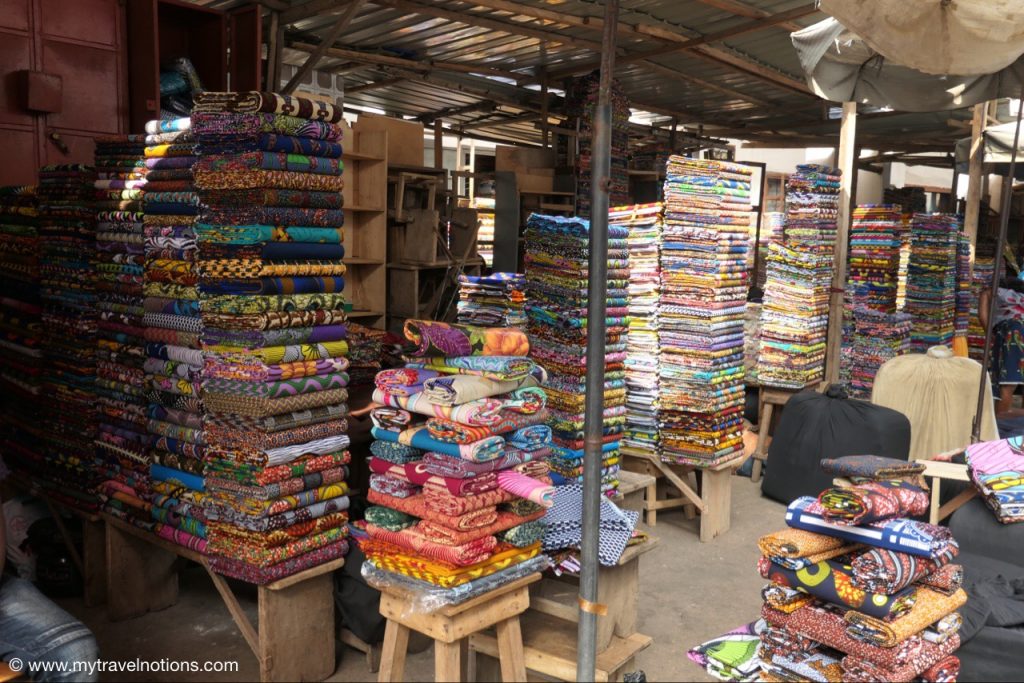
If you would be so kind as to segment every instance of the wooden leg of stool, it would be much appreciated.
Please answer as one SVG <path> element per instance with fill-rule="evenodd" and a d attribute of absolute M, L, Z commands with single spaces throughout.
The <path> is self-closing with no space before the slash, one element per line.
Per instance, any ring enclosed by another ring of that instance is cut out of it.
<path fill-rule="evenodd" d="M 702 474 L 702 485 L 701 496 L 706 512 L 701 516 L 700 529 L 700 541 L 709 542 L 730 528 L 731 504 L 731 470 L 705 470 Z"/>
<path fill-rule="evenodd" d="M 522 640 L 519 617 L 515 616 L 499 623 L 496 626 L 500 662 L 503 682 L 526 681 L 526 673 Z"/>
<path fill-rule="evenodd" d="M 684 515 L 685 519 L 690 520 L 695 519 L 698 513 L 696 507 L 691 503 L 684 506 Z M 689 471 L 686 476 L 692 490 L 696 493 L 699 489 L 695 472 Z"/>
<path fill-rule="evenodd" d="M 435 683 L 457 683 L 462 680 L 462 644 L 458 642 L 451 643 L 435 640 L 434 644 L 435 652 Z"/>
<path fill-rule="evenodd" d="M 656 525 L 656 518 L 657 512 L 650 507 L 657 501 L 657 479 L 645 488 L 644 508 L 644 522 L 652 527 Z"/>
<path fill-rule="evenodd" d="M 378 681 L 383 682 L 395 682 L 404 680 L 404 668 L 410 631 L 407 627 L 393 620 L 388 620 L 386 625 L 385 634 L 381 657 Z"/>
<path fill-rule="evenodd" d="M 765 403 L 759 423 L 759 427 L 757 443 L 754 453 L 754 461 L 752 465 L 752 471 L 751 480 L 755 483 L 759 482 L 761 478 L 763 463 L 767 456 L 767 441 L 771 427 L 771 421 L 775 406 L 771 403 Z"/>

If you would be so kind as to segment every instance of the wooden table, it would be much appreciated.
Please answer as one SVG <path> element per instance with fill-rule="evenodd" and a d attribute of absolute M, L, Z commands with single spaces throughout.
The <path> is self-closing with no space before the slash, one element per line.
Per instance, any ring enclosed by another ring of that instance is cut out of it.
<path fill-rule="evenodd" d="M 410 631 L 414 630 L 434 639 L 435 657 L 435 682 L 476 680 L 466 669 L 469 665 L 468 650 L 470 636 L 494 626 L 497 632 L 497 648 L 500 655 L 502 680 L 507 681 L 526 681 L 519 616 L 530 606 L 529 585 L 541 579 L 540 573 L 536 573 L 459 604 L 428 613 L 409 612 L 409 594 L 398 590 L 385 590 L 381 591 L 380 612 L 387 620 L 378 681 L 404 681 L 404 668 Z"/>
<path fill-rule="evenodd" d="M 653 454 L 625 454 L 622 468 L 648 474 L 659 479 L 665 478 L 680 494 L 682 498 L 646 499 L 644 507 L 644 522 L 653 527 L 657 524 L 657 511 L 683 507 L 689 519 L 695 514 L 700 514 L 700 541 L 708 542 L 729 530 L 731 521 L 731 477 L 744 461 L 746 457 L 741 453 L 734 458 L 714 466 L 705 468 L 691 465 L 666 463 Z M 700 493 L 697 492 L 696 476 L 700 477 Z"/>
<path fill-rule="evenodd" d="M 756 484 L 761 478 L 763 466 L 767 458 L 768 438 L 772 429 L 772 421 L 777 407 L 781 411 L 793 396 L 808 389 L 816 390 L 821 384 L 817 383 L 800 389 L 784 389 L 761 386 L 759 393 L 758 418 L 758 431 L 757 444 L 753 454 L 752 472 L 751 479 Z"/>
<path fill-rule="evenodd" d="M 342 557 L 268 584 L 258 586 L 258 628 L 247 617 L 224 576 L 213 572 L 205 557 L 194 551 L 165 540 L 110 515 L 102 514 L 106 529 L 108 613 L 112 620 L 127 619 L 172 606 L 177 601 L 178 589 L 177 565 L 179 558 L 196 562 L 205 568 L 233 619 L 259 661 L 261 681 L 323 680 L 335 671 L 335 631 L 332 572 L 345 564 Z"/>

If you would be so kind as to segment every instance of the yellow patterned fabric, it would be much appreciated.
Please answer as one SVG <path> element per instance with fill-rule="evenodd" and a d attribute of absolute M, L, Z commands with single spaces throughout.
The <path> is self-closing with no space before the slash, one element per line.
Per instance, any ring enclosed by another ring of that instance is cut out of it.
<path fill-rule="evenodd" d="M 401 550 L 398 553 L 392 545 L 376 541 L 369 541 L 362 544 L 366 556 L 381 568 L 434 584 L 446 588 L 454 587 L 492 574 L 535 557 L 541 551 L 539 542 L 523 548 L 512 548 L 501 550 L 482 562 L 470 566 L 457 568 Z"/>

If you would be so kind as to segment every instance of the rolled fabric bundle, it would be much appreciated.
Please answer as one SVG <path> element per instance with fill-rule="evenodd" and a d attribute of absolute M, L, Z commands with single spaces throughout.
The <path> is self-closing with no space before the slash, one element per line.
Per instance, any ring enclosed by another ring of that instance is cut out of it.
<path fill-rule="evenodd" d="M 951 595 L 962 587 L 964 575 L 964 570 L 961 565 L 953 564 L 949 564 L 928 575 L 921 579 L 921 584 L 946 595 Z"/>
<path fill-rule="evenodd" d="M 444 418 L 431 418 L 426 423 L 427 429 L 432 437 L 447 443 L 466 444 L 497 435 L 490 427 L 467 425 Z"/>
<path fill-rule="evenodd" d="M 883 548 L 872 548 L 852 559 L 853 583 L 860 588 L 873 592 L 891 594 L 907 587 L 939 570 L 956 556 L 958 549 L 951 546 L 934 559 L 921 557 Z"/>
<path fill-rule="evenodd" d="M 962 615 L 957 611 L 947 615 L 921 632 L 923 639 L 930 643 L 941 644 L 947 640 L 952 636 L 958 633 L 963 623 Z"/>
<path fill-rule="evenodd" d="M 445 545 L 463 545 L 485 537 L 491 536 L 526 522 L 535 521 L 542 518 L 546 514 L 542 511 L 526 517 L 522 517 L 505 511 L 499 511 L 495 521 L 487 526 L 465 531 L 452 529 L 446 525 L 424 520 L 407 532 L 412 535 L 420 536 L 428 540 Z"/>
<path fill-rule="evenodd" d="M 818 642 L 799 633 L 785 628 L 779 628 L 768 626 L 760 633 L 761 644 L 760 651 L 762 658 L 778 655 L 795 659 L 811 656 L 819 646 Z"/>
<path fill-rule="evenodd" d="M 820 494 L 818 500 L 822 507 L 824 519 L 835 524 L 860 525 L 897 518 L 918 516 L 927 512 L 929 501 L 928 494 L 922 489 L 910 483 L 902 481 L 870 481 L 847 487 L 835 487 L 827 489 Z"/>
<path fill-rule="evenodd" d="M 843 671 L 839 660 L 819 647 L 814 652 L 794 658 L 774 654 L 767 658 L 763 658 L 761 664 L 763 672 L 784 681 L 813 681 L 823 683 L 840 683 L 843 679 Z"/>
<path fill-rule="evenodd" d="M 446 490 L 454 495 L 472 495 L 489 491 L 498 488 L 497 476 L 493 473 L 484 473 L 477 476 L 465 479 L 457 479 L 438 477 L 427 472 L 421 462 L 414 462 L 403 465 L 397 465 L 371 457 L 367 462 L 371 472 L 403 480 L 417 486 L 424 486 L 431 485 Z"/>
<path fill-rule="evenodd" d="M 404 327 L 404 336 L 418 347 L 408 354 L 417 357 L 508 356 L 527 357 L 531 348 L 526 334 L 517 328 L 484 328 L 425 320 L 407 320 Z"/>
<path fill-rule="evenodd" d="M 790 528 L 761 537 L 758 541 L 758 547 L 764 556 L 779 564 L 792 569 L 800 569 L 807 565 L 842 555 L 857 547 L 841 539 L 803 530 Z"/>
<path fill-rule="evenodd" d="M 528 500 L 545 508 L 551 508 L 554 503 L 554 486 L 541 484 L 538 480 L 513 470 L 499 471 L 497 476 L 499 487 L 517 496 Z"/>
<path fill-rule="evenodd" d="M 954 655 L 948 655 L 937 662 L 921 674 L 921 680 L 927 683 L 955 683 L 960 673 L 961 663 L 958 657 Z"/>
<path fill-rule="evenodd" d="M 506 437 L 506 441 L 510 444 L 525 451 L 535 451 L 540 449 L 549 447 L 551 444 L 551 427 L 539 424 L 518 429 L 510 436 Z"/>
<path fill-rule="evenodd" d="M 285 135 L 319 140 L 341 141 L 343 132 L 339 126 L 324 121 L 283 114 L 261 113 L 209 113 L 193 111 L 190 120 L 195 129 L 196 136 L 202 141 L 209 142 L 220 140 L 238 141 L 242 140 L 255 141 L 262 133 Z"/>
<path fill-rule="evenodd" d="M 489 379 L 506 381 L 522 379 L 531 374 L 536 366 L 535 362 L 529 358 L 518 356 L 462 356 L 458 357 L 447 357 L 409 358 L 407 367 L 431 370 L 445 374 L 461 374 L 485 377 Z"/>
<path fill-rule="evenodd" d="M 498 458 L 506 447 L 506 442 L 502 437 L 498 436 L 491 437 L 469 444 L 462 445 L 445 443 L 431 437 L 425 425 L 408 429 L 401 432 L 393 432 L 374 427 L 370 431 L 374 438 L 408 445 L 427 451 L 435 451 L 462 458 L 475 462 L 484 462 Z"/>
<path fill-rule="evenodd" d="M 456 406 L 443 406 L 432 403 L 423 393 L 414 393 L 407 396 L 389 394 L 378 386 L 373 395 L 373 401 L 387 406 L 398 407 L 420 414 L 451 419 L 464 424 L 490 426 L 500 425 L 503 421 L 530 418 L 544 411 L 546 403 L 546 391 L 538 387 L 521 389 L 505 396 L 486 398 Z"/>
<path fill-rule="evenodd" d="M 759 568 L 764 578 L 809 594 L 823 601 L 851 610 L 860 610 L 866 615 L 880 619 L 897 618 L 908 613 L 916 602 L 915 588 L 907 588 L 893 595 L 869 593 L 855 587 L 852 582 L 852 567 L 833 560 L 823 561 L 800 570 L 794 571 L 773 563 L 766 558 L 760 558 Z"/>
<path fill-rule="evenodd" d="M 848 626 L 847 632 L 852 637 L 884 647 L 893 647 L 910 636 L 920 633 L 931 625 L 941 621 L 946 616 L 959 609 L 967 600 L 967 593 L 962 588 L 949 597 L 926 587 L 919 587 L 917 591 L 917 598 L 911 610 L 900 618 L 892 621 L 876 618 L 850 609 L 845 615 Z M 947 628 L 951 625 L 946 621 Z"/>
<path fill-rule="evenodd" d="M 396 432 L 400 432 L 409 427 L 411 420 L 411 415 L 406 411 L 385 407 L 373 409 L 370 414 L 371 420 L 375 427 L 386 430 Z"/>
<path fill-rule="evenodd" d="M 377 373 L 375 380 L 375 385 L 378 390 L 389 396 L 410 397 L 423 391 L 423 383 L 428 380 L 440 376 L 436 371 L 402 368 L 387 370 Z"/>
<path fill-rule="evenodd" d="M 843 681 L 870 683 L 878 681 L 885 681 L 893 683 L 901 683 L 914 681 L 932 667 L 951 655 L 960 645 L 959 636 L 954 635 L 949 640 L 933 649 L 922 654 L 913 661 L 895 669 L 880 667 L 866 660 L 848 655 L 842 659 Z"/>
<path fill-rule="evenodd" d="M 336 123 L 342 120 L 342 109 L 330 103 L 298 96 L 293 96 L 261 91 L 235 92 L 218 92 L 209 91 L 194 93 L 194 112 L 201 113 L 258 113 L 281 114 L 303 119 L 308 119 Z"/>
<path fill-rule="evenodd" d="M 815 603 L 815 599 L 811 596 L 791 588 L 774 583 L 768 583 L 762 590 L 762 598 L 766 605 L 785 614 L 791 613 L 807 605 Z"/>
<path fill-rule="evenodd" d="M 873 455 L 855 455 L 832 459 L 824 459 L 820 461 L 820 467 L 822 471 L 835 477 L 854 477 L 881 480 L 895 479 L 914 476 L 923 473 L 926 467 L 920 462 L 909 462 L 897 459 Z"/>
<path fill-rule="evenodd" d="M 865 526 L 851 526 L 834 524 L 824 519 L 822 507 L 814 497 L 804 496 L 793 501 L 787 508 L 786 522 L 790 527 L 806 530 L 876 547 L 889 549 L 934 559 L 949 551 L 950 547 L 959 547 L 948 528 L 908 519 L 896 519 L 871 523 Z"/>
<path fill-rule="evenodd" d="M 369 478 L 369 486 L 372 491 L 379 492 L 397 498 L 405 498 L 416 495 L 420 492 L 420 487 L 400 478 L 382 474 L 371 474 Z"/>
<path fill-rule="evenodd" d="M 539 387 L 546 379 L 546 372 L 541 366 L 536 366 L 534 373 L 518 380 L 502 381 L 471 375 L 444 375 L 423 381 L 423 392 L 429 401 L 440 405 L 453 406 L 484 398 L 501 395 L 525 388 Z"/>
<path fill-rule="evenodd" d="M 392 508 L 381 506 L 371 506 L 364 512 L 366 521 L 379 527 L 391 531 L 399 531 L 415 524 L 418 520 L 414 517 L 398 510 Z"/>

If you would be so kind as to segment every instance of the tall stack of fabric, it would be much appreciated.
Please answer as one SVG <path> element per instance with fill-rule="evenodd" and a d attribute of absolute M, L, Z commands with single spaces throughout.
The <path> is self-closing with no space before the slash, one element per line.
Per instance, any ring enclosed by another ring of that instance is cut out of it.
<path fill-rule="evenodd" d="M 42 345 L 41 304 L 39 286 L 40 240 L 38 230 L 38 200 L 35 186 L 0 186 L 0 309 L 0 343 L 4 350 L 0 363 L 0 387 L 4 388 L 0 409 L 0 439 L 7 464 L 20 470 L 28 470 L 42 459 L 41 436 L 45 428 L 42 400 L 44 363 Z"/>
<path fill-rule="evenodd" d="M 51 165 L 40 169 L 38 190 L 41 246 L 40 265 L 44 356 L 46 361 L 44 384 L 48 413 L 51 417 L 43 434 L 43 460 L 38 474 L 51 495 L 73 506 L 90 510 L 96 509 L 98 501 L 95 494 L 94 447 L 96 416 L 94 393 L 96 324 L 93 258 L 95 250 L 95 226 L 93 201 L 95 173 L 92 167 L 79 165 Z"/>
<path fill-rule="evenodd" d="M 659 333 L 661 351 L 659 416 L 662 458 L 668 462 L 710 466 L 729 460 L 742 450 L 742 411 L 744 403 L 744 328 L 748 274 L 745 265 L 749 239 L 751 168 L 733 163 L 672 156 L 668 162 L 665 186 L 665 213 L 661 254 L 661 294 Z"/>
<path fill-rule="evenodd" d="M 660 455 L 658 417 L 659 395 L 659 372 L 660 248 L 663 217 L 663 205 L 657 203 L 613 208 L 609 214 L 609 223 L 626 229 L 629 254 L 629 319 L 625 376 L 627 393 L 626 429 L 622 443 L 622 453 Z"/>
<path fill-rule="evenodd" d="M 418 588 L 453 589 L 447 597 L 483 591 L 548 566 L 540 552 L 545 529 L 542 519 L 554 496 L 545 459 L 550 453 L 551 430 L 546 424 L 545 391 L 539 387 L 546 373 L 527 356 L 531 347 L 524 332 L 514 328 L 481 328 L 410 319 L 403 328 L 406 338 L 416 346 L 407 349 L 407 367 L 379 372 L 373 401 L 385 406 L 374 410 L 370 487 L 364 539 L 359 542 L 369 561 L 369 579 L 382 578 Z"/>
<path fill-rule="evenodd" d="M 208 92 L 196 96 L 191 125 L 200 158 L 193 169 L 202 210 L 196 229 L 198 248 L 197 270 L 205 366 L 203 372 L 205 506 L 211 565 L 217 572 L 262 585 L 347 554 L 348 370 L 344 289 L 342 185 L 341 108 L 309 99 L 257 92 L 234 93 Z"/>
<path fill-rule="evenodd" d="M 927 512 L 928 494 L 919 477 L 924 465 L 874 456 L 853 456 L 821 461 L 821 469 L 845 482 L 814 496 L 801 497 L 791 503 L 786 514 L 787 528 L 760 538 L 758 570 L 768 582 L 762 590 L 761 619 L 691 651 L 691 659 L 705 665 L 710 673 L 726 680 L 887 681 L 954 681 L 959 673 L 960 609 L 966 602 L 962 567 L 952 562 L 960 550 L 949 529 L 909 519 Z M 730 640 L 732 648 L 714 646 Z"/>
<path fill-rule="evenodd" d="M 963 232 L 959 232 L 957 238 L 956 292 L 955 301 L 954 333 L 956 338 L 961 338 L 965 350 L 968 350 L 967 339 L 969 331 L 972 302 L 971 245 L 969 237 Z"/>
<path fill-rule="evenodd" d="M 833 257 L 838 211 L 839 171 L 818 165 L 801 165 L 787 181 L 786 198 L 787 217 L 782 242 L 770 244 L 761 325 L 761 343 L 758 367 L 758 379 L 762 386 L 797 389 L 817 383 L 823 378 Z"/>
<path fill-rule="evenodd" d="M 373 387 L 375 376 L 383 369 L 384 347 L 384 340 L 388 333 L 382 330 L 367 327 L 350 321 L 347 326 L 347 339 L 349 347 L 349 367 L 348 371 L 350 389 L 357 387 Z"/>
<path fill-rule="evenodd" d="M 771 243 L 781 241 L 784 233 L 785 217 L 785 212 L 764 212 L 762 216 L 762 221 L 760 237 L 760 242 L 756 247 L 760 253 L 755 280 L 756 286 L 763 291 L 767 275 L 767 264 L 768 248 Z"/>
<path fill-rule="evenodd" d="M 141 200 L 146 174 L 144 166 L 145 135 L 97 138 L 95 156 L 97 200 L 107 207 L 96 212 L 96 307 L 98 314 L 97 339 L 96 402 L 99 414 L 96 444 L 96 466 L 101 482 L 99 491 L 106 510 L 123 518 L 139 517 L 147 524 L 153 522 L 146 508 L 150 498 L 148 408 L 145 362 L 144 303 L 145 240 Z M 117 202 L 117 210 L 109 205 L 111 201 Z"/>
<path fill-rule="evenodd" d="M 576 216 L 589 219 L 591 212 L 591 174 L 593 151 L 594 118 L 599 88 L 599 74 L 595 72 L 574 80 L 568 89 L 566 95 L 568 113 L 576 122 L 578 148 L 569 153 L 577 173 L 576 192 Z M 623 205 L 629 201 L 629 177 L 628 172 L 629 124 L 630 112 L 628 99 L 617 80 L 613 79 L 610 93 L 611 109 L 611 132 L 609 206 Z"/>
<path fill-rule="evenodd" d="M 471 276 L 463 274 L 459 276 L 459 299 L 457 307 L 457 323 L 467 325 L 494 327 L 521 327 L 526 324 L 525 305 L 525 278 L 522 274 L 498 272 L 483 276 Z"/>
<path fill-rule="evenodd" d="M 982 325 L 978 314 L 980 302 L 981 293 L 991 287 L 994 270 L 994 245 L 990 244 L 983 245 L 979 244 L 976 249 L 970 291 L 970 316 L 968 330 L 968 339 L 969 357 L 980 362 L 983 358 L 985 343 L 985 329 Z"/>
<path fill-rule="evenodd" d="M 205 436 L 200 388 L 204 362 L 200 333 L 196 233 L 199 202 L 193 182 L 193 166 L 197 160 L 190 118 L 150 121 L 146 127 L 146 184 L 143 197 L 146 262 L 144 293 L 146 352 L 145 368 L 148 386 L 147 428 L 149 435 L 152 495 L 150 515 L 154 522 L 150 528 L 161 537 L 200 552 L 206 552 L 206 517 L 203 509 Z"/>
<path fill-rule="evenodd" d="M 911 349 L 917 353 L 923 353 L 931 346 L 951 344 L 955 328 L 957 252 L 959 221 L 955 215 L 916 213 L 911 220 L 912 240 L 908 274 L 906 313 L 912 316 Z"/>
<path fill-rule="evenodd" d="M 549 462 L 556 483 L 582 481 L 588 299 L 589 222 L 583 219 L 532 214 L 528 220 L 525 235 L 525 269 L 528 299 L 527 310 L 531 357 L 547 371 L 546 389 L 553 435 L 553 455 Z M 617 490 L 621 440 L 626 420 L 625 362 L 628 315 L 628 229 L 609 224 L 606 320 L 603 433 L 602 490 L 613 497 Z"/>

